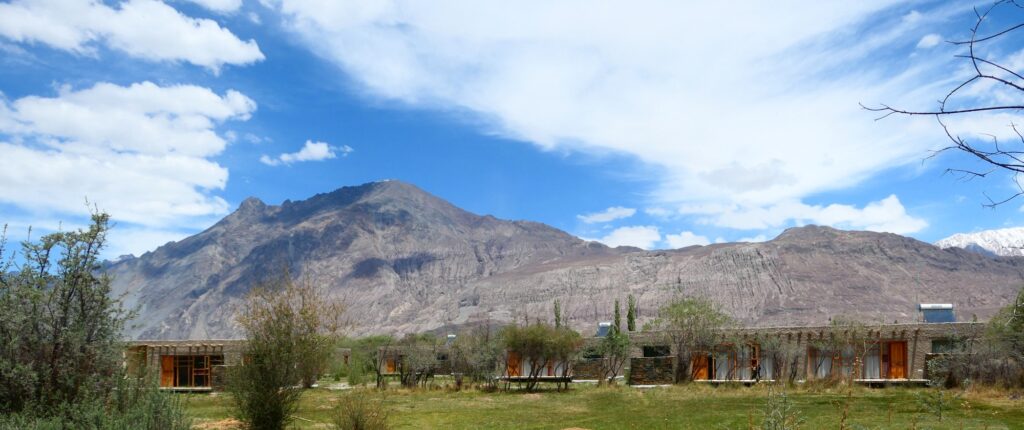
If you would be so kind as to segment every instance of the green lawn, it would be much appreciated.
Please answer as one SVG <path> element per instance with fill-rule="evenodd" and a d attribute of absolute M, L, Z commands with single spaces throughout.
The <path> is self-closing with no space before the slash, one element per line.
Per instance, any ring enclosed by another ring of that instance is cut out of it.
<path fill-rule="evenodd" d="M 746 429 L 751 421 L 756 426 L 760 423 L 767 391 L 765 387 L 713 387 L 694 385 L 640 390 L 628 387 L 601 388 L 578 384 L 567 392 L 546 391 L 537 393 L 511 392 L 485 393 L 473 390 L 454 392 L 438 388 L 414 390 L 392 389 L 383 393 L 370 389 L 359 389 L 348 391 L 309 390 L 304 396 L 295 423 L 298 428 L 325 428 L 337 399 L 342 395 L 383 396 L 394 428 L 490 429 L 561 429 L 573 427 L 591 429 L 676 429 L 680 428 L 721 429 Z M 996 391 L 971 392 L 956 400 L 940 422 L 937 417 L 923 412 L 915 394 L 919 389 L 870 389 L 854 388 L 847 428 L 908 429 L 914 427 L 924 429 L 1024 429 L 1024 400 L 1012 400 L 1012 393 Z M 790 398 L 801 414 L 804 429 L 838 428 L 847 391 L 843 388 L 827 389 L 796 388 L 790 390 Z M 196 418 L 196 424 L 211 423 L 229 417 L 228 405 L 230 400 L 226 394 L 188 395 L 185 400 L 189 413 Z"/>

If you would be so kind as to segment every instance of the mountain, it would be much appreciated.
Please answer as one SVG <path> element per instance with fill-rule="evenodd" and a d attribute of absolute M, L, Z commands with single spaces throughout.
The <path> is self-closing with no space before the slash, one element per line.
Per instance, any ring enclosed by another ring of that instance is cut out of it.
<path fill-rule="evenodd" d="M 629 247 L 610 248 L 535 222 L 503 220 L 469 213 L 408 183 L 385 181 L 344 188 L 275 207 L 250 197 L 234 212 L 205 231 L 135 258 L 110 263 L 106 270 L 114 276 L 114 288 L 129 305 L 140 307 L 140 316 L 130 334 L 137 338 L 223 338 L 237 336 L 232 309 L 254 284 L 284 270 L 313 280 L 347 303 L 353 334 L 414 332 L 491 320 L 508 321 L 550 317 L 552 300 L 559 299 L 570 324 L 580 330 L 591 331 L 597 321 L 610 319 L 613 300 L 632 294 L 639 298 L 641 323 L 655 316 L 659 306 L 678 294 L 710 297 L 743 323 L 755 325 L 823 324 L 833 316 L 850 316 L 873 321 L 914 321 L 916 302 L 952 302 L 962 318 L 988 317 L 1011 300 L 1024 279 L 1024 258 L 988 258 L 959 249 L 945 249 L 894 234 L 844 231 L 814 226 L 790 229 L 769 242 L 720 244 L 663 251 L 646 251 Z"/>
<path fill-rule="evenodd" d="M 985 255 L 1012 256 L 1024 256 L 1024 227 L 1011 228 L 983 231 L 972 233 L 965 233 L 955 234 L 947 238 L 937 241 L 934 245 L 944 248 L 958 247 Z"/>

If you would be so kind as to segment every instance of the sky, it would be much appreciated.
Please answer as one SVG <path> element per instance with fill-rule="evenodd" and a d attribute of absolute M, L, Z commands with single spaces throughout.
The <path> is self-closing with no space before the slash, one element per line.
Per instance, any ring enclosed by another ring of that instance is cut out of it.
<path fill-rule="evenodd" d="M 859 105 L 927 109 L 972 71 L 957 56 L 964 48 L 946 42 L 965 39 L 976 18 L 972 9 L 989 3 L 860 1 L 856 2 L 498 1 L 187 0 L 172 1 L 0 0 L 0 219 L 10 240 L 84 225 L 95 207 L 110 213 L 115 221 L 106 256 L 137 255 L 206 229 L 252 195 L 272 205 L 381 179 L 404 180 L 474 213 L 543 222 L 585 239 L 649 249 L 674 248 L 728 241 L 765 241 L 790 227 L 812 224 L 896 233 L 932 242 L 955 233 L 1024 225 L 1024 197 L 990 209 L 982 204 L 1016 193 L 1014 177 L 1000 172 L 969 180 L 946 169 L 984 169 L 975 159 L 951 151 L 928 157 L 949 142 L 933 117 L 879 117 Z M 953 132 L 971 139 L 1013 139 L 1014 112 L 949 119 Z M 979 48 L 981 53 L 1019 72 L 1024 66 L 1024 44 L 1013 34 Z M 1019 101 L 1020 94 L 981 84 L 968 86 L 958 105 Z M 982 34 L 1020 18 L 1020 9 L 1002 8 L 984 23 Z"/>

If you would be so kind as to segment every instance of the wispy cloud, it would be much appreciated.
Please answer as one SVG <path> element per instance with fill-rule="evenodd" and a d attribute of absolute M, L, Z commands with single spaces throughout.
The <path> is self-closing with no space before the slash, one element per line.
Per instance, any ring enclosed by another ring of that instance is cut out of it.
<path fill-rule="evenodd" d="M 618 206 L 614 206 L 599 212 L 590 213 L 576 216 L 581 221 L 588 224 L 597 223 L 603 223 L 626 218 L 633 216 L 636 212 L 637 209 Z"/>
<path fill-rule="evenodd" d="M 259 160 L 268 166 L 289 165 L 297 162 L 314 161 L 319 161 L 337 158 L 339 152 L 343 157 L 354 151 L 354 149 L 345 144 L 340 147 L 332 146 L 324 142 L 315 142 L 308 139 L 299 151 L 292 153 L 284 153 L 275 157 L 271 157 L 267 155 L 262 155 Z"/>
<path fill-rule="evenodd" d="M 237 11 L 242 5 L 242 0 L 186 0 L 199 5 L 209 10 L 220 13 L 231 13 Z"/>
<path fill-rule="evenodd" d="M 557 2 L 473 3 L 397 1 L 381 3 L 281 0 L 274 3 L 311 51 L 329 59 L 370 94 L 420 107 L 474 112 L 488 121 L 489 131 L 532 142 L 541 147 L 626 154 L 657 168 L 659 185 L 651 194 L 652 206 L 691 204 L 722 209 L 742 206 L 749 217 L 774 216 L 781 201 L 797 205 L 814 194 L 851 186 L 884 169 L 920 160 L 940 135 L 928 119 L 876 122 L 857 103 L 934 101 L 929 81 L 940 87 L 934 67 L 948 59 L 901 68 L 874 60 L 912 50 L 927 28 L 952 13 L 953 7 L 914 11 L 894 1 L 806 2 L 781 8 L 769 3 L 639 1 L 626 3 Z M 905 231 L 920 229 L 923 224 L 896 217 L 870 226 Z M 784 223 L 796 223 L 801 213 L 788 213 Z"/>
<path fill-rule="evenodd" d="M 928 34 L 922 37 L 917 44 L 916 47 L 920 49 L 926 49 L 934 47 L 938 45 L 942 41 L 942 37 L 938 34 L 932 33 L 933 34 Z"/>

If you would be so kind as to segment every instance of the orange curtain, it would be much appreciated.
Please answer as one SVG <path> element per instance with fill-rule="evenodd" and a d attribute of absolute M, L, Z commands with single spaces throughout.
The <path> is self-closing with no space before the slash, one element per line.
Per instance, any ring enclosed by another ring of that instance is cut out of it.
<path fill-rule="evenodd" d="M 513 351 L 508 353 L 508 360 L 506 374 L 509 377 L 516 377 L 521 376 L 521 358 L 518 352 Z"/>
<path fill-rule="evenodd" d="M 692 379 L 697 380 L 705 380 L 709 379 L 709 360 L 707 354 L 694 354 L 692 358 Z"/>

